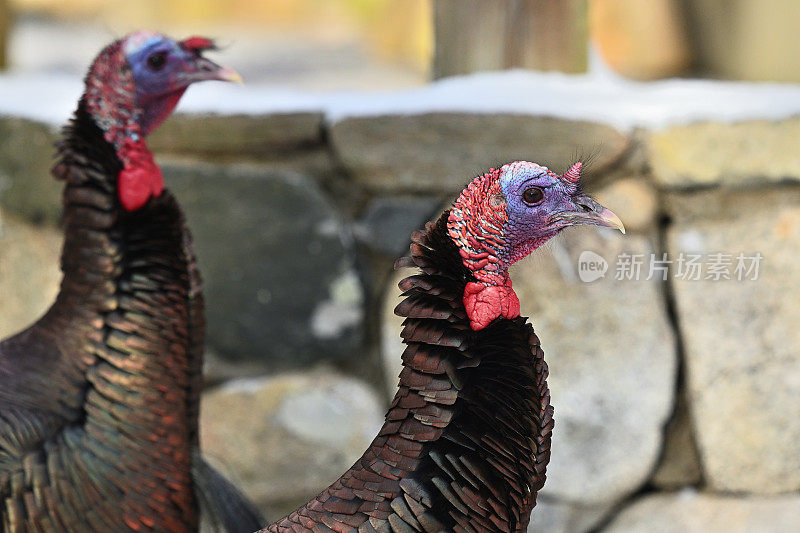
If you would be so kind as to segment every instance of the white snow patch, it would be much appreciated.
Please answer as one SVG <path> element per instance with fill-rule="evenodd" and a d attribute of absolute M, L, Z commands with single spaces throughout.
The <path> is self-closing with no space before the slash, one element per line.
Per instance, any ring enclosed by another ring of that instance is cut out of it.
<path fill-rule="evenodd" d="M 316 337 L 322 339 L 335 339 L 344 333 L 347 329 L 358 325 L 362 317 L 363 292 L 357 274 L 352 270 L 348 270 L 332 282 L 329 288 L 329 298 L 319 303 L 316 307 L 311 317 L 311 330 Z"/>
<path fill-rule="evenodd" d="M 7 115 L 20 117 L 55 125 L 59 125 L 65 122 L 74 110 L 77 102 L 83 90 L 83 84 L 80 79 L 69 75 L 52 74 L 48 75 L 36 74 L 5 74 L 0 77 L 0 116 Z"/>
<path fill-rule="evenodd" d="M 253 395 L 260 391 L 263 388 L 274 378 L 262 378 L 241 378 L 227 381 L 222 385 L 220 390 L 222 390 L 229 394 L 244 394 Z"/>
<path fill-rule="evenodd" d="M 706 244 L 702 233 L 696 230 L 690 230 L 679 233 L 677 241 L 682 252 L 695 253 L 704 253 L 706 250 Z"/>
<path fill-rule="evenodd" d="M 322 236 L 329 237 L 339 236 L 342 230 L 341 225 L 337 219 L 331 218 L 326 218 L 317 224 L 314 229 L 315 233 Z"/>
<path fill-rule="evenodd" d="M 769 83 L 753 83 L 674 79 L 652 82 L 635 82 L 599 71 L 583 75 L 574 75 L 513 70 L 448 78 L 418 88 L 395 91 L 314 92 L 279 89 L 262 84 L 239 86 L 221 83 L 206 83 L 190 88 L 179 107 L 182 112 L 250 115 L 299 112 L 322 112 L 330 123 L 351 117 L 442 112 L 477 113 L 514 113 L 551 116 L 560 118 L 601 122 L 626 130 L 636 127 L 660 128 L 670 125 L 702 120 L 729 122 L 751 119 L 781 119 L 800 113 L 800 85 Z M 80 78 L 67 75 L 17 74 L 11 73 L 0 76 L 0 115 L 16 115 L 56 125 L 62 123 L 69 117 L 82 90 Z"/>

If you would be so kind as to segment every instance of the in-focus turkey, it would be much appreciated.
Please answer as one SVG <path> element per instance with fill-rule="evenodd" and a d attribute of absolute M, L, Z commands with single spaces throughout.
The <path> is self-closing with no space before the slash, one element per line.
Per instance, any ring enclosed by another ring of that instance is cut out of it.
<path fill-rule="evenodd" d="M 458 198 L 451 209 L 412 236 L 410 255 L 399 260 L 396 267 L 418 267 L 422 272 L 406 278 L 399 284 L 405 298 L 394 311 L 406 318 L 401 336 L 406 344 L 399 387 L 380 431 L 362 457 L 344 475 L 306 505 L 261 531 L 414 532 L 525 532 L 539 491 L 544 484 L 553 422 L 542 349 L 531 325 L 520 314 L 519 302 L 508 274 L 508 267 L 569 226 L 585 224 L 624 229 L 618 217 L 581 192 L 579 178 L 582 165 L 576 162 L 562 177 L 535 163 L 513 162 L 474 179 Z"/>
<path fill-rule="evenodd" d="M 238 80 L 238 74 L 203 57 L 204 52 L 215 48 L 212 41 L 198 36 L 181 41 L 141 30 L 111 44 L 98 55 L 85 78 L 85 90 L 59 144 L 54 175 L 64 182 L 65 240 L 61 262 L 63 279 L 57 300 L 42 318 L 26 330 L 0 343 L 0 526 L 3 532 L 48 532 L 197 531 L 200 513 L 220 530 L 243 532 L 259 528 L 260 518 L 238 491 L 199 457 L 197 423 L 204 325 L 201 285 L 183 215 L 174 197 L 164 187 L 161 173 L 144 139 L 170 114 L 189 85 L 202 80 Z"/>

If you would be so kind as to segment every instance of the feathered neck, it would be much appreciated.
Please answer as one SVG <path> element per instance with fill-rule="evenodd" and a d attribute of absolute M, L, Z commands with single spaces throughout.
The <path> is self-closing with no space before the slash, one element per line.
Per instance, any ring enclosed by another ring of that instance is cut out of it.
<path fill-rule="evenodd" d="M 132 476 L 118 482 L 127 488 L 122 503 L 115 503 L 126 519 L 138 520 L 139 503 L 153 497 L 164 503 L 162 519 L 195 527 L 196 503 L 192 490 L 190 456 L 192 447 L 197 445 L 197 419 L 202 361 L 203 321 L 200 282 L 181 210 L 168 191 L 132 213 L 120 207 L 115 178 L 123 168 L 113 144 L 86 109 L 88 104 L 82 100 L 58 147 L 58 161 L 54 173 L 64 181 L 64 246 L 62 256 L 63 281 L 56 301 L 37 326 L 56 342 L 71 376 L 80 377 L 79 386 L 85 390 L 78 407 L 86 438 L 105 452 L 97 461 L 109 461 L 107 471 L 117 476 Z M 121 458 L 139 458 L 136 469 L 117 471 L 113 463 Z M 112 412 L 135 413 L 136 417 L 108 415 Z M 72 349 L 63 348 L 74 342 Z"/>
<path fill-rule="evenodd" d="M 144 231 L 154 223 L 150 219 L 159 218 L 163 231 L 180 235 L 183 227 L 182 214 L 176 203 L 165 195 L 149 204 L 148 208 L 130 212 L 121 207 L 116 178 L 124 169 L 113 143 L 106 140 L 108 133 L 100 128 L 93 116 L 88 111 L 89 106 L 84 96 L 69 124 L 64 128 L 62 140 L 57 144 L 58 154 L 53 174 L 65 182 L 63 198 L 64 206 L 64 231 L 65 239 L 61 261 L 61 267 L 64 274 L 59 295 L 51 313 L 68 323 L 85 324 L 88 316 L 115 308 L 119 304 L 115 295 L 118 291 L 126 262 L 133 254 L 127 245 L 131 234 Z M 163 244 L 148 250 L 154 261 L 183 254 L 183 244 L 178 236 L 173 251 Z M 157 240 L 159 231 L 151 236 Z"/>
<path fill-rule="evenodd" d="M 103 132 L 104 139 L 113 146 L 123 168 L 115 175 L 120 203 L 128 211 L 139 209 L 152 197 L 157 197 L 163 192 L 164 186 L 162 174 L 145 142 L 145 132 L 142 127 L 143 113 L 137 100 L 136 87 L 133 73 L 125 57 L 121 41 L 115 41 L 101 52 L 94 61 L 85 79 L 86 90 L 81 101 L 85 110 Z"/>
<path fill-rule="evenodd" d="M 264 531 L 312 530 L 317 523 L 335 529 L 342 524 L 365 531 L 500 531 L 524 533 L 538 492 L 544 482 L 553 422 L 546 380 L 548 371 L 538 341 L 530 325 L 522 318 L 496 321 L 478 332 L 471 328 L 461 299 L 466 284 L 475 280 L 472 270 L 464 266 L 459 250 L 447 229 L 449 211 L 413 235 L 410 255 L 399 260 L 396 266 L 422 269 L 399 283 L 404 299 L 394 311 L 405 319 L 401 336 L 407 346 L 402 356 L 403 366 L 396 393 L 379 434 L 353 467 L 312 501 Z"/>
<path fill-rule="evenodd" d="M 426 446 L 431 463 L 412 477 L 420 486 L 429 482 L 427 490 L 441 493 L 446 511 L 432 510 L 444 525 L 468 527 L 458 517 L 459 511 L 469 517 L 466 523 L 474 529 L 524 531 L 536 501 L 536 493 L 544 485 L 553 421 L 546 380 L 548 373 L 538 339 L 525 318 L 499 319 L 477 330 L 460 294 L 466 294 L 479 279 L 464 253 L 465 247 L 452 236 L 453 220 L 474 224 L 474 219 L 454 215 L 455 208 L 412 236 L 411 257 L 400 262 L 401 266 L 418 266 L 424 274 L 407 278 L 400 284 L 406 298 L 394 312 L 407 318 L 401 336 L 408 345 L 402 357 L 404 366 L 393 408 L 409 407 L 409 418 L 419 422 L 430 442 Z M 503 218 L 497 204 L 492 205 L 491 194 L 497 194 L 491 179 L 478 180 L 465 193 L 474 195 L 476 188 L 485 187 L 483 214 L 489 222 L 482 224 L 484 251 L 493 248 L 494 231 Z M 419 404 L 409 400 L 415 397 L 426 400 Z M 386 419 L 396 418 L 391 411 Z"/>

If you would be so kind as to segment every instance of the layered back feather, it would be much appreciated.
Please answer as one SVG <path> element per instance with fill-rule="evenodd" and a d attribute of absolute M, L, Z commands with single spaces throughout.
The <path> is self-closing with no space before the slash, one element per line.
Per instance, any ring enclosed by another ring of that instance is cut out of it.
<path fill-rule="evenodd" d="M 398 315 L 406 317 L 401 335 L 407 346 L 402 356 L 403 365 L 398 388 L 382 428 L 362 457 L 338 480 L 303 507 L 263 530 L 273 532 L 308 531 L 414 532 L 454 531 L 461 532 L 496 531 L 525 532 L 538 490 L 544 485 L 553 421 L 547 385 L 547 369 L 537 336 L 524 318 L 497 320 L 481 331 L 472 331 L 462 301 L 465 284 L 473 279 L 446 230 L 448 211 L 440 219 L 413 235 L 409 256 L 398 261 L 397 267 L 418 267 L 422 272 L 404 279 L 400 284 L 405 299 L 395 308 Z"/>

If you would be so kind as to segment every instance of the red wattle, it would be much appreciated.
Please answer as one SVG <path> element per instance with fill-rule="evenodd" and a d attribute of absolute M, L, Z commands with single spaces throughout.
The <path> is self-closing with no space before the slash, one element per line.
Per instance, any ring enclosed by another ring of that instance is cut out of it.
<path fill-rule="evenodd" d="M 500 316 L 510 319 L 520 316 L 520 305 L 519 300 L 512 288 L 510 278 L 507 278 L 505 285 L 487 285 L 482 283 L 470 282 L 465 285 L 463 300 L 470 322 L 471 328 L 476 331 L 483 329 Z"/>
<path fill-rule="evenodd" d="M 164 189 L 163 176 L 160 169 L 156 164 L 150 151 L 142 140 L 135 142 L 127 139 L 119 151 L 120 158 L 124 163 L 124 167 L 118 177 L 118 196 L 123 207 L 128 211 L 135 211 L 145 205 L 150 198 L 160 196 Z"/>

